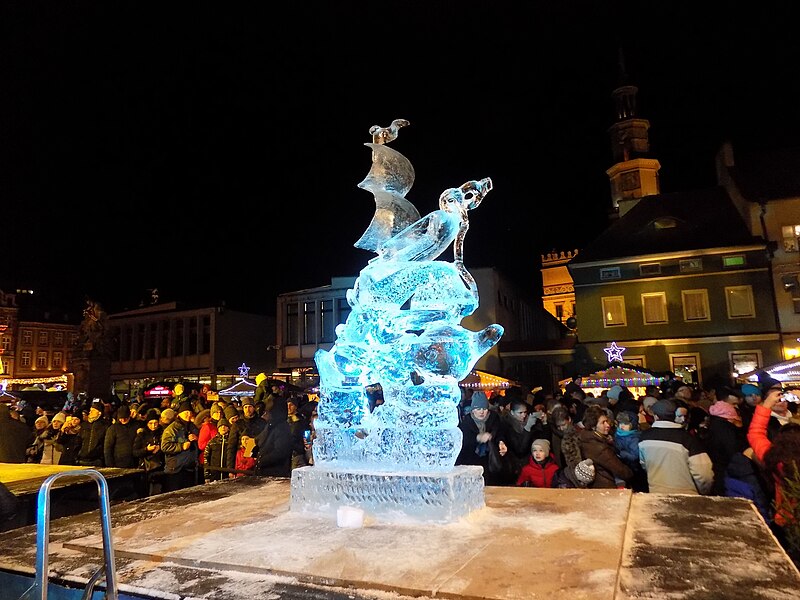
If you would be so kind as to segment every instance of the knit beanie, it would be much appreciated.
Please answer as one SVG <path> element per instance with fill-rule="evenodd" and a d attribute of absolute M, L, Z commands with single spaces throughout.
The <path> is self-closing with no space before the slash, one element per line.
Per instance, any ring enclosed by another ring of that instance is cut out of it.
<path fill-rule="evenodd" d="M 63 423 L 61 424 L 65 423 L 66 419 L 66 413 L 62 411 L 57 413 L 56 413 L 52 419 L 52 423 L 57 421 Z"/>
<path fill-rule="evenodd" d="M 480 391 L 475 391 L 472 396 L 470 407 L 471 410 L 478 409 L 489 409 L 489 404 L 488 399 L 485 393 Z"/>
<path fill-rule="evenodd" d="M 145 417 L 145 421 L 150 422 L 148 421 L 155 420 L 159 420 L 160 416 L 160 413 L 158 409 L 154 408 L 151 408 L 147 410 Z"/>
<path fill-rule="evenodd" d="M 739 415 L 734 407 L 726 401 L 718 401 L 710 406 L 709 411 L 711 415 L 720 417 L 726 419 L 738 419 Z"/>
<path fill-rule="evenodd" d="M 160 417 L 164 420 L 170 421 L 170 422 L 174 420 L 177 416 L 175 410 L 170 408 L 166 408 L 160 413 Z"/>
<path fill-rule="evenodd" d="M 231 418 L 238 417 L 239 413 L 236 407 L 232 405 L 228 405 L 224 410 L 224 418 L 230 421 Z"/>
<path fill-rule="evenodd" d="M 593 482 L 595 477 L 595 468 L 592 459 L 586 459 L 579 462 L 575 467 L 575 474 L 577 479 L 584 484 L 589 484 Z"/>
<path fill-rule="evenodd" d="M 217 428 L 218 430 L 222 428 L 223 427 L 227 427 L 229 430 L 231 426 L 229 422 L 226 418 L 223 417 L 218 420 L 217 424 Z"/>
<path fill-rule="evenodd" d="M 531 448 L 531 452 L 533 452 L 536 446 L 540 446 L 544 452 L 547 457 L 550 453 L 550 442 L 545 439 L 537 439 L 533 441 Z"/>
<path fill-rule="evenodd" d="M 49 425 L 49 421 L 47 417 L 48 416 L 42 415 L 35 420 L 35 426 L 39 427 L 43 429 L 48 427 Z"/>

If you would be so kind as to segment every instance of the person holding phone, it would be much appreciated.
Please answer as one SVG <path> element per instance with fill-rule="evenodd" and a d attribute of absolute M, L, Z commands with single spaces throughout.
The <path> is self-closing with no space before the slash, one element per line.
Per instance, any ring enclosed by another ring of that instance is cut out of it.
<path fill-rule="evenodd" d="M 791 546 L 787 538 L 787 527 L 796 526 L 798 519 L 798 508 L 796 499 L 788 498 L 785 493 L 788 479 L 796 483 L 800 481 L 800 424 L 788 423 L 780 428 L 771 439 L 768 435 L 768 426 L 773 409 L 776 405 L 787 402 L 781 383 L 777 382 L 768 389 L 764 401 L 756 407 L 748 432 L 747 439 L 756 457 L 764 466 L 766 472 L 774 483 L 774 497 L 775 511 L 772 529 L 781 544 L 797 565 L 800 560 L 800 548 Z"/>

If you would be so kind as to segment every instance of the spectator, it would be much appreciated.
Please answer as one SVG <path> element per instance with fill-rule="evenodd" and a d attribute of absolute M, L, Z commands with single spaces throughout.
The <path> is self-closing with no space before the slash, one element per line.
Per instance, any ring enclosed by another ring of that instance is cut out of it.
<path fill-rule="evenodd" d="M 744 400 L 740 408 L 743 423 L 743 427 L 746 433 L 747 432 L 755 410 L 756 405 L 761 404 L 762 400 L 761 392 L 758 386 L 751 384 L 743 384 L 740 391 Z"/>
<path fill-rule="evenodd" d="M 189 487 L 197 484 L 197 474 L 198 454 L 196 442 L 198 438 L 198 431 L 194 424 L 194 418 L 192 406 L 189 401 L 185 401 L 180 404 L 175 420 L 163 430 L 161 442 L 161 448 L 165 457 L 165 465 L 162 491 L 172 491 Z"/>
<path fill-rule="evenodd" d="M 95 398 L 92 403 L 85 421 L 81 426 L 79 434 L 81 438 L 81 446 L 78 452 L 77 461 L 77 465 L 84 466 L 102 467 L 104 458 L 104 447 L 105 435 L 109 425 L 102 417 L 104 410 L 104 404 L 99 398 Z"/>
<path fill-rule="evenodd" d="M 211 407 L 198 412 L 194 420 L 194 423 L 198 430 L 198 458 L 201 468 L 204 461 L 204 450 L 208 443 L 217 433 L 217 422 L 221 413 L 216 409 L 217 419 L 212 417 Z"/>
<path fill-rule="evenodd" d="M 47 433 L 44 439 L 45 443 L 44 451 L 42 457 L 41 464 L 57 465 L 59 463 L 61 452 L 60 446 L 56 442 L 57 437 L 67 418 L 66 414 L 62 411 L 55 414 L 52 419 L 48 428 Z"/>
<path fill-rule="evenodd" d="M 546 488 L 554 487 L 556 480 L 556 475 L 559 468 L 550 450 L 550 442 L 546 439 L 537 439 L 532 442 L 530 460 L 522 469 L 516 482 L 516 486 Z"/>
<path fill-rule="evenodd" d="M 774 485 L 774 503 L 775 507 L 773 531 L 780 542 L 796 563 L 800 557 L 800 549 L 791 546 L 787 537 L 787 527 L 797 524 L 797 510 L 796 499 L 787 499 L 786 494 L 787 479 L 792 479 L 796 489 L 800 477 L 800 425 L 790 424 L 781 426 L 770 440 L 768 433 L 769 421 L 776 405 L 786 402 L 778 382 L 770 384 L 762 404 L 756 407 L 747 437 L 756 457 L 764 466 Z"/>
<path fill-rule="evenodd" d="M 37 464 L 41 462 L 44 452 L 46 439 L 49 435 L 48 429 L 50 424 L 46 414 L 42 414 L 34 420 L 34 441 L 26 450 L 27 458 L 27 462 Z"/>
<path fill-rule="evenodd" d="M 486 394 L 480 391 L 475 391 L 472 396 L 469 415 L 464 418 L 459 425 L 463 435 L 462 448 L 456 460 L 455 465 L 478 465 L 483 467 L 483 475 L 486 485 L 502 485 L 502 462 L 507 450 L 505 443 L 500 437 L 501 433 L 500 420 L 496 413 L 489 411 L 489 402 Z"/>
<path fill-rule="evenodd" d="M 725 495 L 725 479 L 729 463 L 733 455 L 744 451 L 747 447 L 746 432 L 743 428 L 741 418 L 734 404 L 722 399 L 716 401 L 709 409 L 710 415 L 706 447 L 713 466 L 714 474 L 714 484 L 711 492 L 716 495 Z M 718 398 L 722 395 L 718 393 Z"/>
<path fill-rule="evenodd" d="M 138 422 L 132 419 L 129 406 L 123 405 L 117 409 L 115 422 L 106 431 L 104 442 L 104 451 L 105 467 L 111 467 L 131 469 L 137 468 L 139 462 L 133 452 L 134 442 L 137 434 Z"/>
<path fill-rule="evenodd" d="M 735 453 L 729 461 L 724 482 L 724 495 L 728 497 L 741 497 L 752 501 L 764 519 L 766 523 L 773 527 L 773 516 L 768 485 L 763 479 L 758 467 L 754 461 L 754 450 L 748 446 L 743 452 Z"/>
<path fill-rule="evenodd" d="M 161 491 L 161 480 L 164 469 L 164 454 L 161 450 L 161 437 L 165 431 L 161 428 L 161 422 L 158 408 L 150 408 L 145 413 L 146 425 L 137 429 L 136 437 L 133 441 L 133 454 L 138 461 L 139 468 L 145 470 L 145 481 L 147 485 L 148 494 L 153 494 L 156 490 Z"/>
<path fill-rule="evenodd" d="M 578 434 L 582 459 L 591 459 L 595 468 L 595 478 L 588 488 L 624 488 L 633 476 L 633 471 L 620 460 L 616 453 L 613 439 L 610 435 L 611 425 L 605 410 L 598 406 L 591 406 L 585 411 L 583 419 L 584 430 Z"/>
<path fill-rule="evenodd" d="M 632 470 L 633 476 L 630 482 L 630 487 L 636 492 L 647 492 L 647 478 L 639 460 L 639 444 L 641 432 L 638 428 L 638 417 L 624 410 L 617 415 L 617 424 L 614 434 L 614 441 L 615 449 L 621 461 Z"/>
<path fill-rule="evenodd" d="M 672 399 L 660 399 L 651 407 L 655 420 L 650 429 L 642 433 L 639 445 L 641 463 L 646 472 L 649 491 L 655 493 L 682 494 L 709 494 L 713 484 L 713 468 L 710 458 L 699 440 L 674 422 L 677 405 Z"/>
<path fill-rule="evenodd" d="M 77 416 L 68 414 L 65 421 L 56 437 L 55 443 L 57 448 L 61 453 L 58 463 L 60 465 L 77 465 L 78 453 L 81 447 L 81 440 L 80 431 L 82 428 L 82 420 Z"/>
<path fill-rule="evenodd" d="M 229 451 L 231 455 L 230 459 L 237 469 L 248 470 L 255 464 L 248 461 L 242 462 L 241 458 L 256 458 L 251 449 L 250 440 L 256 439 L 260 433 L 267 428 L 267 422 L 256 414 L 256 409 L 253 398 L 245 396 L 242 400 L 242 413 L 240 418 L 235 419 L 231 426 Z M 241 454 L 240 459 L 237 464 L 236 455 Z M 244 453 L 239 453 L 239 449 L 244 449 Z M 280 403 L 285 405 L 285 401 Z"/>
<path fill-rule="evenodd" d="M 229 478 L 233 474 L 229 471 L 235 466 L 230 462 L 230 455 L 227 446 L 230 442 L 230 425 L 226 419 L 222 416 L 216 424 L 216 433 L 212 439 L 208 441 L 204 449 L 204 457 L 203 461 L 204 469 L 204 481 L 207 483 Z"/>
<path fill-rule="evenodd" d="M 177 415 L 176 410 L 169 408 L 164 408 L 159 415 L 159 423 L 162 430 L 171 424 L 175 419 Z"/>
<path fill-rule="evenodd" d="M 35 436 L 32 429 L 17 419 L 12 419 L 7 404 L 0 404 L 0 463 L 25 463 L 28 457 L 25 452 L 28 447 L 33 443 Z"/>
<path fill-rule="evenodd" d="M 528 465 L 531 457 L 531 444 L 534 439 L 540 438 L 549 439 L 550 434 L 548 426 L 547 430 L 542 423 L 542 414 L 534 414 L 530 411 L 530 407 L 524 400 L 516 399 L 510 403 L 510 410 L 501 417 L 501 438 L 505 443 L 508 449 L 505 458 L 505 464 L 508 471 L 504 474 L 505 484 L 512 485 L 517 481 L 524 466 Z"/>
<path fill-rule="evenodd" d="M 264 429 L 256 435 L 257 452 L 255 469 L 257 474 L 263 476 L 289 477 L 291 473 L 292 443 L 290 427 L 288 421 L 288 414 L 287 403 L 281 398 L 276 398 L 273 403 L 272 410 L 269 414 L 269 420 Z"/>

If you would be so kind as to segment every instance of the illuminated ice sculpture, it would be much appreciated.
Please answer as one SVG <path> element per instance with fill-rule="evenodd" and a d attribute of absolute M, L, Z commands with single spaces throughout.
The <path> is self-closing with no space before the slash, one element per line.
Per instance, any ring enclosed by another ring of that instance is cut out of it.
<path fill-rule="evenodd" d="M 319 350 L 315 357 L 320 379 L 320 398 L 314 446 L 315 466 L 295 471 L 292 483 L 293 508 L 356 505 L 374 513 L 398 511 L 414 515 L 415 498 L 422 498 L 426 517 L 442 521 L 469 511 L 484 503 L 480 467 L 453 467 L 463 439 L 458 425 L 459 385 L 480 358 L 502 337 L 503 327 L 495 324 L 476 332 L 463 328 L 459 322 L 478 308 L 479 294 L 475 281 L 464 265 L 464 240 L 469 226 L 468 211 L 477 208 L 493 186 L 489 178 L 469 182 L 441 193 L 438 209 L 423 217 L 405 197 L 414 180 L 414 170 L 407 158 L 387 146 L 409 122 L 395 119 L 389 127 L 371 127 L 372 169 L 359 186 L 373 193 L 377 210 L 368 228 L 355 245 L 375 253 L 346 295 L 352 310 L 345 323 L 336 328 L 337 339 L 330 351 Z M 384 403 L 371 407 L 366 387 L 380 384 Z M 453 262 L 435 260 L 453 244 Z"/>

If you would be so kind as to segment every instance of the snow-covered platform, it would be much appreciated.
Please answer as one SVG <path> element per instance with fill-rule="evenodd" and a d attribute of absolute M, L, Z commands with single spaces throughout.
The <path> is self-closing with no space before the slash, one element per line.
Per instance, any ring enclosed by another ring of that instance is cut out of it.
<path fill-rule="evenodd" d="M 365 522 L 361 529 L 338 528 L 334 517 L 290 511 L 290 480 L 242 478 L 115 505 L 111 509 L 120 598 L 245 600 L 268 598 L 331 600 L 404 598 L 599 600 L 706 598 L 754 600 L 798 597 L 800 575 L 749 502 L 738 499 L 637 494 L 624 490 L 540 490 L 528 488 L 485 488 L 486 506 L 453 523 L 441 525 Z M 98 512 L 94 511 L 52 521 L 50 559 L 51 581 L 60 585 L 83 585 L 103 562 Z M 0 534 L 0 584 L 5 598 L 19 598 L 33 581 L 37 528 L 30 526 Z"/>

